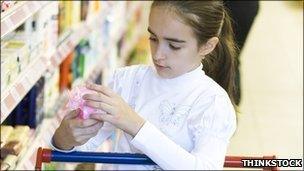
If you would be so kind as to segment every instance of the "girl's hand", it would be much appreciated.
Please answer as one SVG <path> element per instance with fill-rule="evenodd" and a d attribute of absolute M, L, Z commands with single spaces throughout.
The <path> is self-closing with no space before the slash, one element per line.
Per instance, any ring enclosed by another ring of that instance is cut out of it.
<path fill-rule="evenodd" d="M 91 138 L 97 135 L 98 132 L 103 125 L 103 122 L 100 122 L 100 120 L 92 119 L 90 118 L 85 120 L 77 118 L 78 113 L 80 112 L 79 109 L 78 110 L 70 111 L 66 114 L 59 127 L 57 128 L 53 137 L 53 141 L 54 145 L 60 149 L 67 150 L 71 149 L 75 146 L 77 146 L 81 145 L 85 143 Z"/>
<path fill-rule="evenodd" d="M 140 129 L 144 125 L 145 120 L 138 115 L 122 98 L 110 89 L 104 86 L 88 83 L 86 87 L 91 90 L 97 91 L 97 94 L 87 94 L 82 97 L 85 101 L 85 105 L 98 109 L 104 110 L 108 114 L 95 114 L 91 115 L 91 118 L 108 122 L 123 130 L 130 135 L 135 136 Z"/>

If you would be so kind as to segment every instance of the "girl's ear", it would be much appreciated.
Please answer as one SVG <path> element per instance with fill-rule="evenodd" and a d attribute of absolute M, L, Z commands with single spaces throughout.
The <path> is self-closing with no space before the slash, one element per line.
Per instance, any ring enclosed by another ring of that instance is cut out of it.
<path fill-rule="evenodd" d="M 212 52 L 218 43 L 219 41 L 218 37 L 213 37 L 211 38 L 204 44 L 200 47 L 199 51 L 199 55 L 201 56 L 205 56 Z"/>

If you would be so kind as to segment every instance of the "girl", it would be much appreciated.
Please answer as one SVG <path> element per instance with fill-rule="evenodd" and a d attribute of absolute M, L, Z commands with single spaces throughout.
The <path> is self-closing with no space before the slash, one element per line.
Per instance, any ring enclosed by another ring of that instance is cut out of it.
<path fill-rule="evenodd" d="M 108 87 L 88 83 L 87 88 L 94 90 L 96 94 L 87 94 L 83 96 L 87 106 L 103 110 L 107 114 L 92 114 L 88 120 L 80 120 L 76 118 L 78 111 L 69 111 L 55 132 L 52 140 L 53 148 L 60 151 L 69 152 L 74 150 L 93 151 L 118 128 L 123 131 L 117 137 L 114 152 L 131 153 L 143 153 L 150 157 L 159 166 L 129 165 L 115 165 L 116 169 L 129 169 L 133 170 L 154 169 L 160 168 L 173 170 L 178 169 L 198 170 L 207 169 L 222 169 L 228 143 L 236 128 L 236 118 L 232 99 L 234 74 L 234 56 L 235 48 L 229 15 L 228 15 L 221 1 L 155 1 L 152 5 L 149 19 L 150 45 L 154 66 L 146 66 L 142 65 L 125 67 L 117 70 L 114 74 L 111 82 Z"/>

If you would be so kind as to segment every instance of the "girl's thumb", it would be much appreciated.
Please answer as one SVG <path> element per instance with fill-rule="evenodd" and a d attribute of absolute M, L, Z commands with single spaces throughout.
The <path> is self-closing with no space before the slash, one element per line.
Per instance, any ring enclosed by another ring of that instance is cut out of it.
<path fill-rule="evenodd" d="M 77 117 L 81 111 L 79 108 L 74 110 L 73 110 L 68 113 L 65 118 L 68 119 L 73 119 Z"/>

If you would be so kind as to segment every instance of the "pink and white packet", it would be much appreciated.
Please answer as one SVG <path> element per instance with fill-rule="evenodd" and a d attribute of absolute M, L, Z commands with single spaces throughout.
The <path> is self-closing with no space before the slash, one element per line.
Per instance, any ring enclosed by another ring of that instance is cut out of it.
<path fill-rule="evenodd" d="M 106 112 L 102 110 L 93 108 L 85 105 L 84 102 L 86 101 L 81 97 L 85 94 L 92 94 L 96 93 L 95 91 L 87 89 L 86 87 L 82 86 L 77 86 L 67 93 L 69 93 L 69 100 L 67 104 L 67 107 L 71 110 L 75 110 L 79 108 L 80 110 L 80 114 L 79 112 L 78 118 L 84 119 L 88 119 L 91 114 L 94 113 L 99 113 L 106 114 Z"/>

